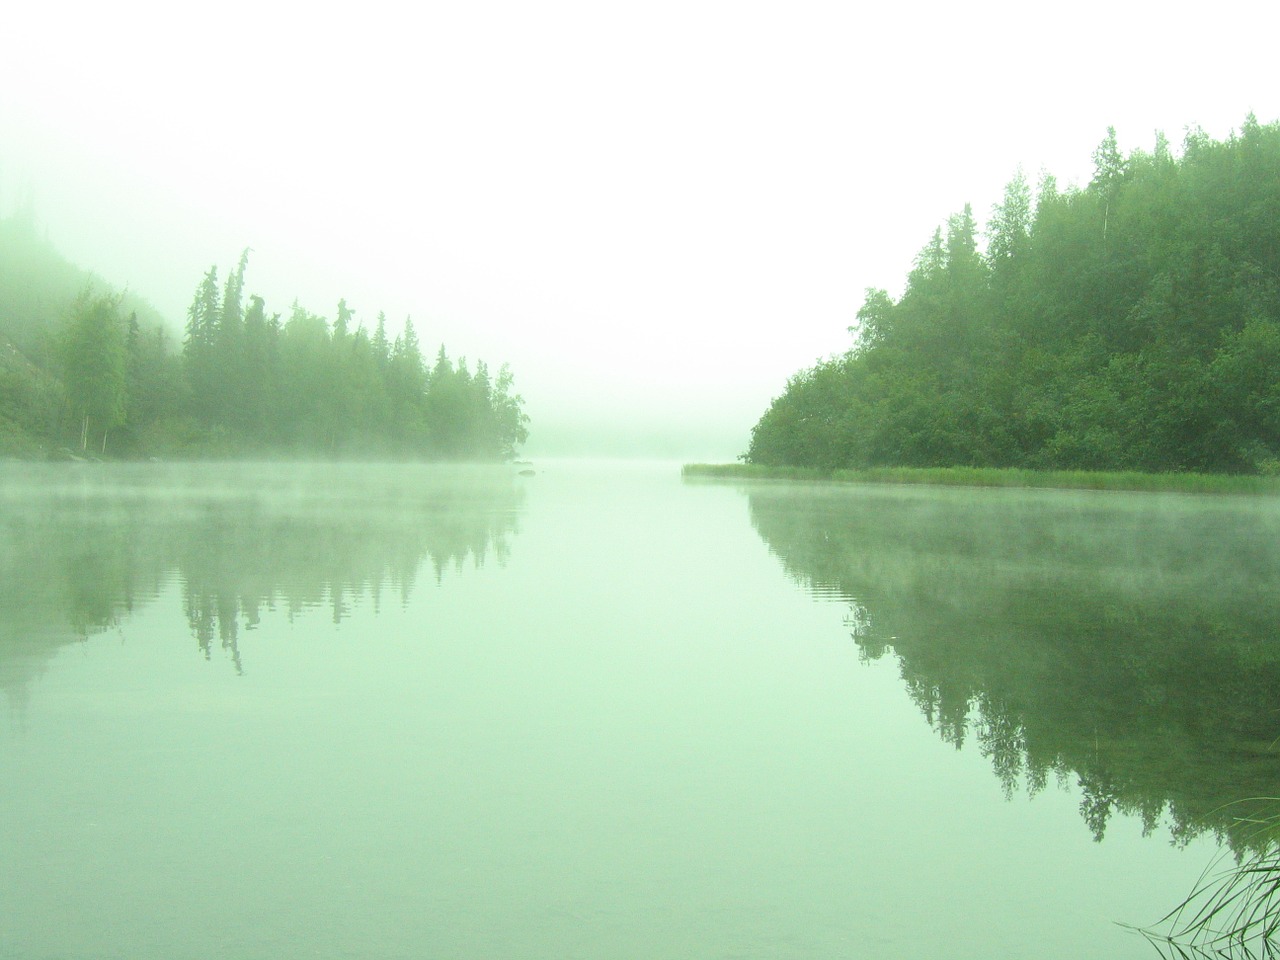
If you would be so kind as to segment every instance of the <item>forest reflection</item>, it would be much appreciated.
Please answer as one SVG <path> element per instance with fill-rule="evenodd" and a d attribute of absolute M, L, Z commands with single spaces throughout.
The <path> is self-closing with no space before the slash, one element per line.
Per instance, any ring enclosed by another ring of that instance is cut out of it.
<path fill-rule="evenodd" d="M 1115 811 L 1139 816 L 1147 833 L 1164 823 L 1178 842 L 1211 831 L 1237 848 L 1265 842 L 1265 837 L 1232 829 L 1244 819 L 1273 811 L 1280 795 L 1280 719 L 1274 696 L 1280 685 L 1280 595 L 1280 507 L 1274 501 L 1180 496 L 1017 491 L 763 485 L 748 487 L 751 522 L 791 576 L 818 596 L 840 597 L 851 605 L 846 622 L 864 659 L 896 656 L 907 692 L 937 734 L 957 748 L 975 747 L 989 759 L 1007 794 L 1039 792 L 1050 781 L 1079 782 L 1082 817 L 1096 840 L 1101 840 Z"/>
<path fill-rule="evenodd" d="M 327 607 L 335 624 L 343 620 L 357 601 L 405 603 L 422 575 L 438 581 L 466 566 L 506 561 L 523 503 L 523 490 L 510 467 L 319 465 L 117 465 L 91 464 L 11 468 L 0 485 L 0 686 L 20 705 L 28 682 L 65 645 L 115 627 L 177 577 L 189 630 L 205 658 L 221 647 L 237 671 L 245 669 L 239 639 L 270 611 L 291 617 L 305 609 Z"/>

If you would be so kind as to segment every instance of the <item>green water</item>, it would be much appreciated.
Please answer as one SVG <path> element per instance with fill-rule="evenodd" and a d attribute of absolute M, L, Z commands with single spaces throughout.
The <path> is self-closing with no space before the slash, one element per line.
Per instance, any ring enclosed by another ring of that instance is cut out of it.
<path fill-rule="evenodd" d="M 1153 496 L 682 482 L 675 466 L 547 463 L 527 478 L 508 468 L 171 466 L 0 466 L 0 956 L 22 960 L 125 958 L 838 958 L 1156 957 L 1152 947 L 1117 923 L 1151 923 L 1183 897 L 1231 831 L 1221 803 L 1280 789 L 1276 600 L 1280 512 L 1272 501 Z"/>

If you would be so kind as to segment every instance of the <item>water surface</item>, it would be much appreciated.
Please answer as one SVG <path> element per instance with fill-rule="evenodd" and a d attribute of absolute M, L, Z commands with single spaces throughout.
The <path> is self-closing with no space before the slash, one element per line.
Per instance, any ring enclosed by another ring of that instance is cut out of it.
<path fill-rule="evenodd" d="M 1211 806 L 1278 781 L 1263 693 L 1275 689 L 1274 606 L 1260 585 L 1275 574 L 1276 510 L 1257 501 L 683 483 L 672 466 L 553 463 L 524 478 L 507 468 L 174 466 L 5 468 L 0 518 L 0 954 L 17 958 L 574 957 L 1152 957 L 1152 948 L 1114 922 L 1151 923 L 1187 892 L 1218 846 Z"/>

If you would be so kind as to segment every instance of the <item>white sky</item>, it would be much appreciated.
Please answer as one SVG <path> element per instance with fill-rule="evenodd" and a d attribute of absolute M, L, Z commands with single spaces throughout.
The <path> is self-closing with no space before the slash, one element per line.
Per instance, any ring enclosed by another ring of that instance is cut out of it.
<path fill-rule="evenodd" d="M 293 298 L 329 317 L 343 295 L 368 324 L 382 308 L 395 328 L 411 313 L 425 349 L 511 364 L 534 424 L 529 451 L 569 452 L 610 432 L 635 452 L 729 460 L 745 448 L 751 426 L 792 372 L 848 345 L 847 331 L 868 285 L 898 293 L 913 258 L 938 224 L 969 201 L 982 221 L 1019 164 L 1033 181 L 1046 168 L 1064 184 L 1088 179 L 1091 151 L 1114 124 L 1123 148 L 1149 148 L 1159 128 L 1177 145 L 1189 124 L 1223 137 L 1253 111 L 1263 123 L 1280 118 L 1274 47 L 1280 15 L 1275 4 L 987 3 L 823 3 L 681 2 L 344 4 L 340 10 L 271 0 L 215 5 L 29 2 L 3 14 L 7 48 L 0 58 L 0 211 L 28 189 L 51 239 L 73 260 L 146 296 L 179 324 L 207 266 L 224 273 L 245 246 L 253 247 L 247 286 L 285 314 Z"/>

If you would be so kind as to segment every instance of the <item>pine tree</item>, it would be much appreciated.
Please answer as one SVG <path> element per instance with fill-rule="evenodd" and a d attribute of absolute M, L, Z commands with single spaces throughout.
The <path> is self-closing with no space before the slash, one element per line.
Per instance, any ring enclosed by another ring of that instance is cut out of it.
<path fill-rule="evenodd" d="M 209 411 L 213 420 L 227 428 L 242 426 L 247 418 L 246 400 L 249 387 L 245 358 L 243 296 L 245 272 L 250 251 L 246 248 L 242 253 L 237 265 L 228 275 L 224 287 L 214 352 L 215 384 L 209 397 Z"/>
<path fill-rule="evenodd" d="M 380 370 L 385 371 L 391 356 L 390 346 L 386 332 L 386 320 L 385 313 L 380 311 L 377 318 L 376 328 L 371 343 L 373 354 Z"/>
<path fill-rule="evenodd" d="M 355 312 L 349 309 L 345 298 L 340 298 L 337 307 L 337 314 L 333 330 L 334 343 L 345 344 L 349 337 L 351 325 Z"/>
<path fill-rule="evenodd" d="M 184 357 L 193 415 L 204 423 L 212 423 L 216 417 L 218 405 L 216 399 L 218 377 L 217 370 L 217 347 L 218 331 L 221 318 L 221 300 L 218 285 L 216 266 L 212 266 L 199 285 L 188 313 Z"/>
<path fill-rule="evenodd" d="M 238 425 L 250 439 L 260 441 L 265 439 L 274 379 L 271 361 L 271 335 L 265 314 L 265 303 L 261 296 L 252 295 L 244 317 L 242 363 L 243 378 L 242 387 L 241 418 Z"/>

